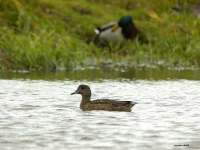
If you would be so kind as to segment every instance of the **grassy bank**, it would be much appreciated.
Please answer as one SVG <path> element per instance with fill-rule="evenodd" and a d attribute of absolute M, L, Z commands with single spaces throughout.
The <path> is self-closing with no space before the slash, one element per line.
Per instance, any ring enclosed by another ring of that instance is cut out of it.
<path fill-rule="evenodd" d="M 173 6 L 184 6 L 196 3 L 196 0 L 179 1 L 177 0 L 162 1 L 152 0 L 148 1 L 144 0 L 117 0 L 113 1 L 101 0 L 58 0 L 54 1 L 48 0 L 0 0 L 0 67 L 2 70 L 13 69 L 17 70 L 32 69 L 46 69 L 73 68 L 78 66 L 103 65 L 110 63 L 148 64 L 156 64 L 160 63 L 186 67 L 200 67 L 200 20 L 198 20 L 191 14 L 184 13 L 176 15 L 169 10 Z M 93 29 L 108 22 L 118 20 L 121 16 L 128 15 L 133 16 L 136 26 L 143 31 L 150 42 L 148 43 L 142 43 L 137 40 L 133 43 L 127 44 L 122 50 L 125 51 L 125 55 L 122 59 L 118 54 L 121 50 L 116 47 L 114 55 L 110 55 L 108 49 L 95 46 L 93 42 L 95 35 Z"/>

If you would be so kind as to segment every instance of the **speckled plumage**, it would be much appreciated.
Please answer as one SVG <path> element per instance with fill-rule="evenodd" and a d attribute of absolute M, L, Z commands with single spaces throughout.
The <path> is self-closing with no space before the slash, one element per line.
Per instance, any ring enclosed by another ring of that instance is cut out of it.
<path fill-rule="evenodd" d="M 98 110 L 115 111 L 126 111 L 130 112 L 132 107 L 137 103 L 130 101 L 119 101 L 107 99 L 99 99 L 91 101 L 90 99 L 91 97 L 91 91 L 89 86 L 87 85 L 79 85 L 78 89 L 74 92 L 71 94 L 81 94 L 82 96 L 82 100 L 80 104 L 80 109 L 82 109 L 84 111 Z"/>

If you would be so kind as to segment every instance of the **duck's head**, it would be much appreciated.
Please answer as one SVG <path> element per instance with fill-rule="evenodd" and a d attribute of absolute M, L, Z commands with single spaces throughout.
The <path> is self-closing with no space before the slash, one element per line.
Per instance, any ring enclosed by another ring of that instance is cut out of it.
<path fill-rule="evenodd" d="M 83 85 L 79 85 L 76 91 L 72 93 L 71 94 L 71 95 L 76 94 L 81 94 L 83 96 L 91 96 L 91 91 L 89 86 L 87 85 L 81 84 Z"/>
<path fill-rule="evenodd" d="M 118 27 L 125 28 L 130 24 L 133 23 L 133 20 L 131 16 L 129 15 L 122 17 L 119 21 L 117 25 L 115 25 L 112 29 L 112 31 L 116 30 Z"/>
<path fill-rule="evenodd" d="M 133 20 L 131 16 L 128 15 L 123 17 L 119 20 L 118 25 L 123 28 L 124 27 L 125 27 L 133 22 Z"/>

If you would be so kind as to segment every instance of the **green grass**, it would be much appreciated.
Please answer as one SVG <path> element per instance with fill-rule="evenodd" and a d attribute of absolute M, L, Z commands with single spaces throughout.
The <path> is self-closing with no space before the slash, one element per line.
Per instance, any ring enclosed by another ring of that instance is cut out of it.
<path fill-rule="evenodd" d="M 166 64 L 185 67 L 200 67 L 200 20 L 198 20 L 191 14 L 184 13 L 175 16 L 169 9 L 174 6 L 185 6 L 196 3 L 196 0 L 179 1 L 177 0 L 161 1 L 153 0 L 149 1 L 143 0 L 117 0 L 113 1 L 101 0 L 54 0 L 0 0 L 0 22 L 1 26 L 0 31 L 0 69 L 5 70 L 12 69 L 16 70 L 43 69 L 55 69 L 94 66 L 98 66 L 111 63 L 114 64 L 142 64 L 142 63 L 155 65 L 162 61 Z M 96 27 L 111 21 L 119 20 L 121 16 L 128 15 L 133 16 L 136 26 L 140 29 L 144 31 L 145 37 L 149 39 L 150 43 L 142 43 L 137 40 L 133 43 L 129 43 L 121 49 L 117 47 L 114 48 L 115 54 L 111 56 L 108 48 L 97 47 L 93 42 L 96 35 L 93 30 Z M 120 57 L 119 54 L 123 50 L 125 53 L 124 57 Z"/>

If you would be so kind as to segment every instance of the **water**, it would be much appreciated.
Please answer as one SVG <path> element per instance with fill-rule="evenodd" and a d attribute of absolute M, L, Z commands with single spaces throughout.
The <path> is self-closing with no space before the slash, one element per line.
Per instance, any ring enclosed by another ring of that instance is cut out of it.
<path fill-rule="evenodd" d="M 1 74 L 0 85 L 0 150 L 7 150 L 13 149 L 18 150 L 35 150 L 46 149 L 73 150 L 77 149 L 88 150 L 92 149 L 99 150 L 119 150 L 123 149 L 128 150 L 147 150 L 152 149 L 156 150 L 165 149 L 200 149 L 199 142 L 200 144 L 200 113 L 199 109 L 200 103 L 200 83 L 198 71 L 176 71 L 168 70 L 155 72 L 155 70 L 138 70 L 132 71 L 112 70 L 108 71 L 99 69 L 101 70 L 80 70 L 68 72 L 44 73 L 40 72 L 26 73 L 15 73 Z M 132 100 L 139 103 L 132 108 L 132 112 L 121 112 L 91 111 L 85 112 L 79 109 L 81 95 L 69 95 L 74 92 L 78 85 L 83 83 L 88 84 L 92 90 L 92 99 L 101 98 L 106 98 L 124 100 Z M 176 145 L 190 145 L 188 146 L 174 146 Z"/>

